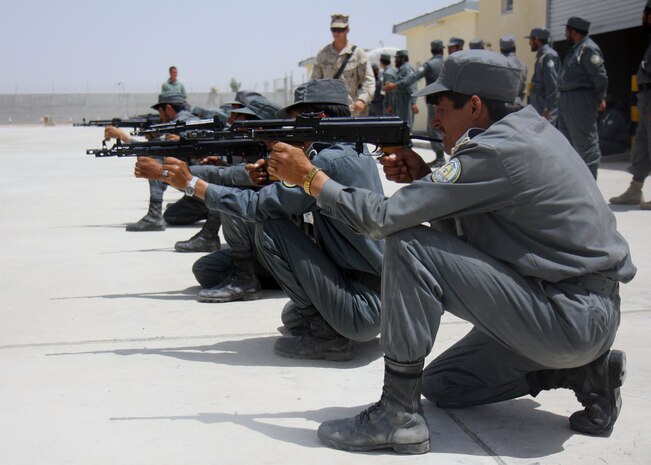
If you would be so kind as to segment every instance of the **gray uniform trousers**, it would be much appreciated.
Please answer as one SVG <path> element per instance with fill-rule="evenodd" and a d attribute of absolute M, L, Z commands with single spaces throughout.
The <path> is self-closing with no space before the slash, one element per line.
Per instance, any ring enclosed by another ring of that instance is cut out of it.
<path fill-rule="evenodd" d="M 380 329 L 380 299 L 379 278 L 377 283 L 367 283 L 358 271 L 349 272 L 338 267 L 328 255 L 297 225 L 286 219 L 274 219 L 257 224 L 255 241 L 262 260 L 294 303 L 301 309 L 315 308 L 329 325 L 340 335 L 356 341 L 367 341 L 377 336 Z"/>
<path fill-rule="evenodd" d="M 640 116 L 636 132 L 636 139 L 631 154 L 632 166 L 631 164 L 630 171 L 636 181 L 643 182 L 651 171 L 651 89 L 637 93 L 637 104 Z"/>
<path fill-rule="evenodd" d="M 382 291 L 383 312 L 382 323 L 382 345 L 388 358 L 401 362 L 413 362 L 425 358 L 432 348 L 444 309 L 476 326 L 468 335 L 429 364 L 423 375 L 423 393 L 428 399 L 441 405 L 466 406 L 501 401 L 528 394 L 530 390 L 525 379 L 526 373 L 549 368 L 560 369 L 580 366 L 592 361 L 611 347 L 619 324 L 619 297 L 610 298 L 590 293 L 574 285 L 562 283 L 553 284 L 521 276 L 510 267 L 451 235 L 422 226 L 399 231 L 387 238 L 383 266 Z"/>
<path fill-rule="evenodd" d="M 558 118 L 558 128 L 570 142 L 589 168 L 595 179 L 597 178 L 597 172 L 601 156 L 597 125 L 597 114 L 599 102 L 593 90 L 586 88 L 581 88 L 572 90 L 560 92 L 560 100 Z"/>
<path fill-rule="evenodd" d="M 221 283 L 233 270 L 232 252 L 242 255 L 251 255 L 254 267 L 254 272 L 261 282 L 263 288 L 271 288 L 275 289 L 279 287 L 272 275 L 260 264 L 254 245 L 254 239 L 255 223 L 248 222 L 239 217 L 222 212 L 221 216 L 222 224 L 222 235 L 230 247 L 221 249 L 202 257 L 194 263 L 192 270 L 196 279 L 203 288 L 209 288 L 214 287 Z"/>

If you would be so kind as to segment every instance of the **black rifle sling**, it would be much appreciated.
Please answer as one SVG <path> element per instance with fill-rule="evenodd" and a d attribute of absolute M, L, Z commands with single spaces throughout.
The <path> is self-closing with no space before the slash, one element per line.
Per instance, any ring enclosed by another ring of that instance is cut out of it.
<path fill-rule="evenodd" d="M 355 51 L 357 47 L 353 46 L 350 53 L 346 54 L 346 55 L 340 67 L 333 77 L 333 79 L 339 79 L 343 72 L 345 67 L 349 61 L 351 57 Z"/>

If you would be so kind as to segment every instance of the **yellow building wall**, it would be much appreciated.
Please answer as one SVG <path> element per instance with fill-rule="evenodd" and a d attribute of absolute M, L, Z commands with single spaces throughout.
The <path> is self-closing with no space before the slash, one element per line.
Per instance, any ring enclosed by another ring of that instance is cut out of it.
<path fill-rule="evenodd" d="M 503 0 L 480 0 L 478 35 L 488 42 L 492 43 L 492 50 L 499 52 L 499 38 L 504 35 L 513 34 L 516 40 L 516 54 L 526 65 L 528 69 L 528 82 L 530 82 L 535 61 L 535 52 L 531 52 L 529 44 L 526 38 L 533 27 L 547 27 L 547 0 L 513 0 L 513 11 L 502 13 Z M 553 40 L 561 40 L 565 37 L 552 37 Z"/>
<path fill-rule="evenodd" d="M 400 34 L 405 36 L 411 64 L 416 70 L 431 57 L 430 42 L 435 39 L 441 40 L 446 44 L 450 37 L 459 37 L 467 41 L 463 49 L 468 49 L 467 43 L 477 36 L 478 20 L 478 11 L 465 11 L 435 21 L 400 32 Z M 419 111 L 414 120 L 413 131 L 426 131 L 427 112 L 424 98 L 418 98 L 417 103 Z M 425 86 L 425 82 L 423 78 L 418 84 L 419 89 Z"/>

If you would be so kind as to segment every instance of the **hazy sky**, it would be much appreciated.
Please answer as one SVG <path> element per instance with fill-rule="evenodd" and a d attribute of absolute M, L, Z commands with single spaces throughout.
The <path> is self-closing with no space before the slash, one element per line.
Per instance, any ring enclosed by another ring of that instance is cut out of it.
<path fill-rule="evenodd" d="M 315 55 L 321 47 L 332 40 L 329 25 L 331 12 L 350 14 L 350 40 L 362 48 L 370 49 L 385 46 L 406 47 L 405 37 L 391 33 L 393 25 L 457 2 L 453 0 L 211 0 L 142 1 L 110 0 L 101 2 L 93 0 L 0 0 L 2 15 L 0 31 L 0 48 L 4 64 L 0 79 L 0 93 L 67 91 L 158 91 L 170 65 L 179 67 L 179 78 L 189 92 L 206 92 L 214 85 L 227 92 L 231 76 L 242 82 L 244 88 L 262 88 L 263 82 L 281 78 L 292 73 L 295 83 L 304 81 L 305 72 L 297 62 Z"/>

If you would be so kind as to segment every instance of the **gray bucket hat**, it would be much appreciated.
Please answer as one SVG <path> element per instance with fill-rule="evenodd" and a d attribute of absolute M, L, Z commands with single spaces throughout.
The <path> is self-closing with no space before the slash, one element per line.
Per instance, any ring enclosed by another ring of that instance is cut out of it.
<path fill-rule="evenodd" d="M 239 90 L 236 94 L 233 100 L 224 103 L 224 105 L 232 105 L 234 104 L 245 105 L 253 98 L 262 96 L 261 94 L 255 91 L 245 90 Z"/>
<path fill-rule="evenodd" d="M 150 108 L 157 110 L 160 106 L 168 104 L 179 104 L 184 105 L 185 101 L 184 97 L 176 91 L 169 91 L 161 93 L 158 97 L 158 102 Z"/>
<path fill-rule="evenodd" d="M 521 77 L 521 70 L 513 64 L 503 55 L 487 50 L 469 50 L 456 52 L 448 57 L 437 81 L 416 92 L 413 96 L 424 96 L 449 91 L 469 95 L 474 95 L 503 102 L 514 102 L 518 89 Z"/>
<path fill-rule="evenodd" d="M 578 31 L 583 32 L 587 34 L 591 23 L 588 21 L 582 18 L 574 16 L 569 18 L 566 25 Z"/>
<path fill-rule="evenodd" d="M 531 31 L 529 36 L 525 36 L 525 38 L 535 38 L 543 40 L 549 40 L 550 36 L 550 31 L 546 29 L 542 28 L 533 28 Z"/>
<path fill-rule="evenodd" d="M 231 110 L 231 113 L 235 113 L 252 115 L 261 120 L 268 119 L 273 119 L 278 111 L 281 109 L 281 106 L 263 96 L 257 96 L 251 98 L 243 108 L 238 108 Z"/>
<path fill-rule="evenodd" d="M 297 87 L 294 94 L 294 103 L 283 108 L 276 113 L 276 116 L 280 118 L 287 118 L 293 109 L 302 104 L 310 104 L 314 103 L 321 104 L 342 104 L 348 106 L 349 103 L 346 85 L 341 79 L 321 79 L 317 80 L 312 80 Z"/>

